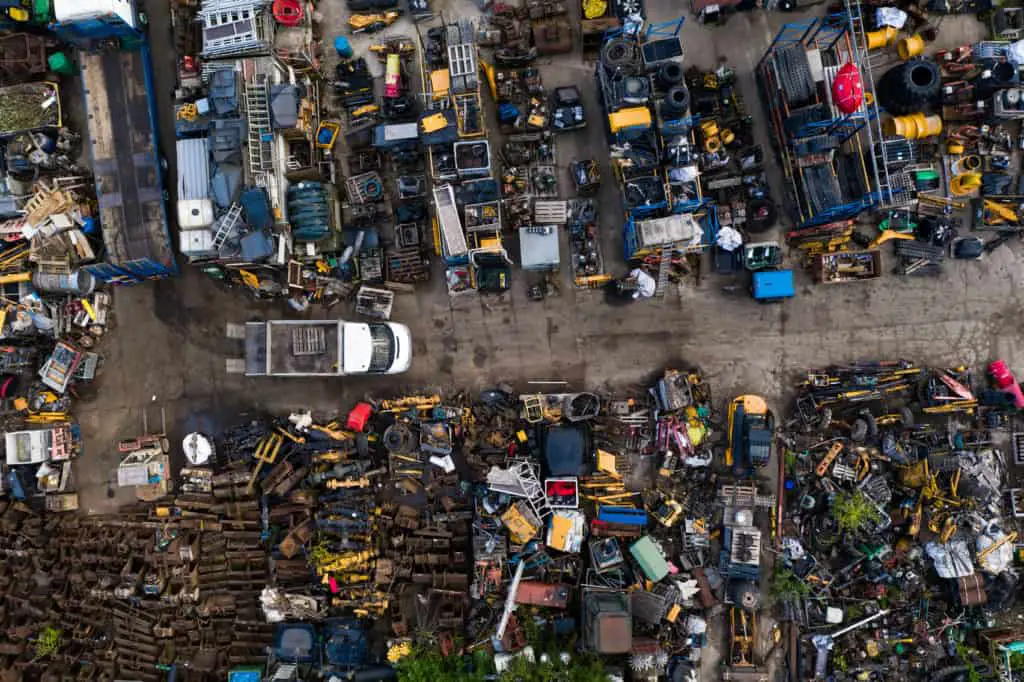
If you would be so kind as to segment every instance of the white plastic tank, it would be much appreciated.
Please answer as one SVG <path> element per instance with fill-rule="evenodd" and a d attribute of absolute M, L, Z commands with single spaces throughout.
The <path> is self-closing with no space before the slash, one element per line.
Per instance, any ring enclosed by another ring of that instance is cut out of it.
<path fill-rule="evenodd" d="M 206 464 L 213 455 L 215 451 L 213 441 L 201 433 L 194 432 L 187 435 L 183 440 L 182 447 L 187 460 L 191 466 L 201 466 Z"/>
<path fill-rule="evenodd" d="M 110 14 L 116 14 L 124 23 L 133 28 L 137 28 L 135 5 L 133 0 L 53 0 L 52 6 L 55 19 L 58 23 L 71 22 L 92 19 Z"/>

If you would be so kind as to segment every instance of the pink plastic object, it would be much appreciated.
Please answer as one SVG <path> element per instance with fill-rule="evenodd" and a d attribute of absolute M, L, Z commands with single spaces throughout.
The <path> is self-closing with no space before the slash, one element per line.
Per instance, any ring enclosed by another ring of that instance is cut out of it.
<path fill-rule="evenodd" d="M 1007 393 L 1013 396 L 1015 408 L 1024 408 L 1024 393 L 1015 378 L 1012 372 L 1004 361 L 999 360 L 991 363 L 988 368 L 989 373 L 992 377 L 998 389 Z"/>

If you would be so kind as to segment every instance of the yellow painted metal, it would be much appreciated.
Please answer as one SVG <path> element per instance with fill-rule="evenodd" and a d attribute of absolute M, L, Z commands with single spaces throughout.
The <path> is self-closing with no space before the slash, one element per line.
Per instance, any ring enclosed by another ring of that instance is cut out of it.
<path fill-rule="evenodd" d="M 649 128 L 652 124 L 652 119 L 650 110 L 646 107 L 630 107 L 609 114 L 608 119 L 611 132 L 616 133 L 627 128 Z"/>
<path fill-rule="evenodd" d="M 923 37 L 919 34 L 915 34 L 907 38 L 900 39 L 897 43 L 897 52 L 901 60 L 907 60 L 913 57 L 920 55 L 924 52 L 925 44 Z"/>
<path fill-rule="evenodd" d="M 936 136 L 942 133 L 942 118 L 937 115 L 929 115 L 919 112 L 912 114 L 891 118 L 885 123 L 885 132 L 890 135 L 902 136 L 907 139 L 918 139 Z"/>
<path fill-rule="evenodd" d="M 886 27 L 876 31 L 869 32 L 866 34 L 868 50 L 878 49 L 889 46 L 895 41 L 898 34 L 897 29 L 890 27 Z"/>
<path fill-rule="evenodd" d="M 950 191 L 955 196 L 967 196 L 979 188 L 982 183 L 982 177 L 980 173 L 974 172 L 962 173 L 954 177 L 950 184 Z"/>

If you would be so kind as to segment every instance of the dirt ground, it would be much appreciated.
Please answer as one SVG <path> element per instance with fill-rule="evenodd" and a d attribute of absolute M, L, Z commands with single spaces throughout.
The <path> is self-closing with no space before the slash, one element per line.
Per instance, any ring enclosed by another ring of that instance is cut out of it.
<path fill-rule="evenodd" d="M 226 290 L 188 266 L 180 278 L 116 291 L 116 330 L 104 343 L 105 365 L 96 396 L 79 407 L 86 449 L 76 471 L 84 509 L 98 513 L 129 499 L 112 485 L 118 459 L 115 441 L 141 433 L 144 413 L 153 431 L 163 411 L 173 444 L 191 430 L 214 431 L 248 413 L 311 409 L 322 414 L 344 410 L 366 394 L 391 395 L 411 388 L 478 387 L 494 382 L 566 381 L 571 388 L 607 389 L 641 386 L 667 365 L 696 365 L 704 370 L 720 402 L 741 392 L 760 392 L 781 412 L 794 373 L 808 367 L 857 359 L 904 357 L 924 363 L 966 363 L 976 366 L 998 356 L 1020 371 L 1024 358 L 1021 315 L 1024 310 L 1024 273 L 1017 263 L 1019 245 L 1002 246 L 980 262 L 950 262 L 940 277 L 932 279 L 901 278 L 890 274 L 872 282 L 818 287 L 798 271 L 797 298 L 778 305 L 758 306 L 731 278 L 708 274 L 698 286 L 686 285 L 662 299 L 609 308 L 598 293 L 573 291 L 569 266 L 563 260 L 561 296 L 534 303 L 526 297 L 526 277 L 517 276 L 514 289 L 501 298 L 447 297 L 439 263 L 432 281 L 414 295 L 400 295 L 392 319 L 410 325 L 415 343 L 413 369 L 404 377 L 343 380 L 254 380 L 226 373 L 225 358 L 241 353 L 237 342 L 224 337 L 226 324 L 289 315 L 282 304 L 256 303 L 242 293 Z M 796 16 L 754 12 L 732 17 L 721 27 L 705 28 L 688 15 L 682 34 L 686 63 L 710 68 L 723 56 L 736 71 L 748 111 L 755 116 L 774 180 L 773 195 L 781 199 L 781 174 L 773 159 L 752 72 L 780 25 Z M 598 157 L 611 178 L 591 67 L 575 55 L 566 55 L 542 65 L 547 87 L 576 83 L 583 91 L 590 115 L 587 130 L 558 138 L 560 165 L 576 158 Z M 173 150 L 171 103 L 174 68 L 166 2 L 147 0 L 160 103 L 162 149 Z M 615 192 L 602 192 L 603 252 L 611 273 L 623 274 L 621 214 Z M 986 32 L 973 17 L 945 19 L 937 47 L 950 47 L 980 39 Z M 344 1 L 321 2 L 328 50 L 335 34 L 343 33 Z M 435 0 L 434 9 L 449 17 L 476 13 L 475 5 L 465 0 Z M 675 0 L 646 0 L 650 20 L 672 19 L 680 10 Z M 327 315 L 342 318 L 349 312 L 338 307 Z M 569 186 L 568 174 L 562 178 L 563 195 Z M 170 158 L 170 179 L 175 177 L 174 159 Z M 400 22 L 391 31 L 410 30 Z"/>

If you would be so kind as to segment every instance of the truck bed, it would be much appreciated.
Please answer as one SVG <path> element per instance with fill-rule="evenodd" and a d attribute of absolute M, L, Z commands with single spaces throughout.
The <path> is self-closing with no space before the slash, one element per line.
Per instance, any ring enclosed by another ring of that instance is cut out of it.
<path fill-rule="evenodd" d="M 251 322 L 246 324 L 245 355 L 247 376 L 331 376 L 340 374 L 341 346 L 341 331 L 338 321 L 275 320 L 270 322 Z"/>
<path fill-rule="evenodd" d="M 106 249 L 105 261 L 128 278 L 142 279 L 176 274 L 177 270 L 167 222 L 161 164 L 157 149 L 155 116 L 152 110 L 153 87 L 149 50 L 143 46 L 138 49 L 97 53 L 80 52 L 80 58 L 92 156 L 103 236 Z M 101 278 L 111 279 L 110 273 L 96 272 Z"/>

